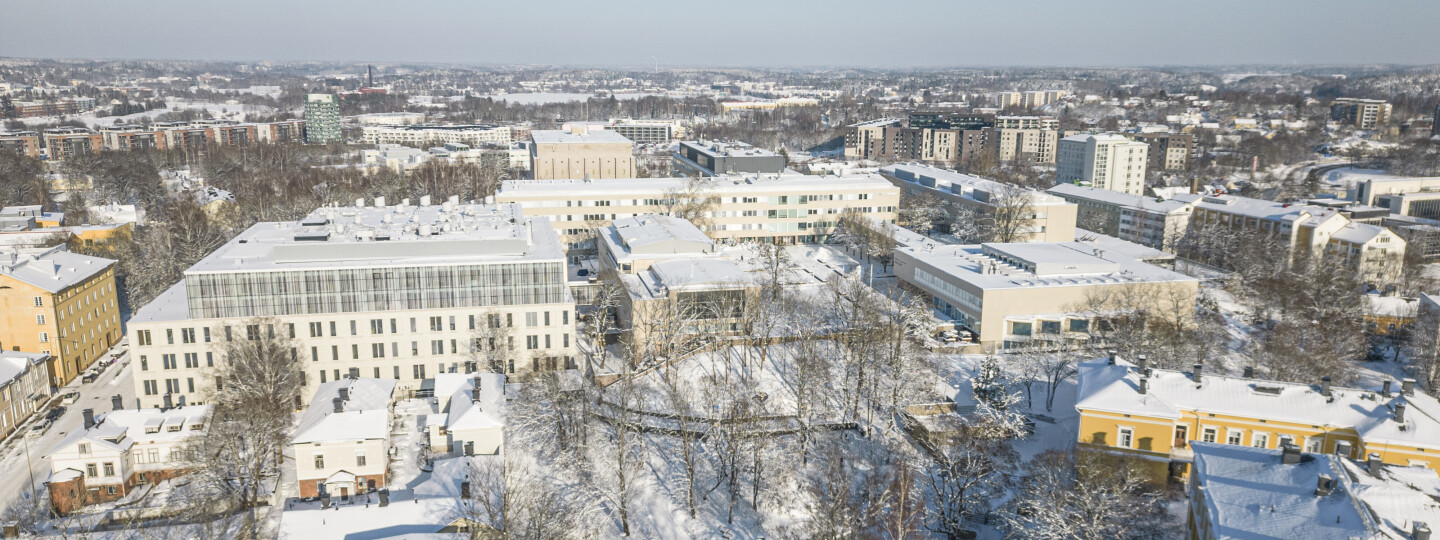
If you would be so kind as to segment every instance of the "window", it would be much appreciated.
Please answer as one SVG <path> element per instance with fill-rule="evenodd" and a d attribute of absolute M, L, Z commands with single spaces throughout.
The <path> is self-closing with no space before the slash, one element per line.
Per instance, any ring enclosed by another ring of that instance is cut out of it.
<path fill-rule="evenodd" d="M 373 319 L 370 321 L 371 331 L 372 334 L 383 334 L 384 330 L 384 323 L 383 319 Z"/>
<path fill-rule="evenodd" d="M 416 364 L 412 366 L 412 374 L 414 379 L 420 380 L 425 378 L 425 366 Z"/>
<path fill-rule="evenodd" d="M 40 332 L 39 335 L 39 342 L 44 343 L 48 343 L 49 341 L 48 332 Z"/>
<path fill-rule="evenodd" d="M 1202 429 L 1202 441 L 1205 442 L 1212 443 L 1216 442 L 1217 434 L 1217 430 L 1214 428 L 1207 427 Z"/>
<path fill-rule="evenodd" d="M 1318 437 L 1311 437 L 1306 439 L 1305 447 L 1305 451 L 1311 453 L 1318 453 L 1323 451 L 1323 439 Z"/>
<path fill-rule="evenodd" d="M 352 344 L 352 359 L 359 359 L 359 344 Z"/>
<path fill-rule="evenodd" d="M 330 337 L 337 337 L 337 321 L 330 321 L 329 323 Z"/>
<path fill-rule="evenodd" d="M 310 337 L 314 338 L 323 336 L 323 324 L 320 322 L 310 322 L 309 325 Z"/>
<path fill-rule="evenodd" d="M 213 358 L 213 352 L 206 352 L 206 367 L 214 367 Z"/>
<path fill-rule="evenodd" d="M 148 371 L 148 360 L 146 356 L 142 355 L 140 357 L 140 365 L 142 371 Z"/>
<path fill-rule="evenodd" d="M 560 313 L 562 313 L 562 325 L 568 325 L 569 323 L 569 318 L 568 314 L 569 314 L 568 310 L 564 310 Z"/>
<path fill-rule="evenodd" d="M 1032 332 L 1032 324 L 1023 322 L 1013 322 L 1011 334 L 1018 336 L 1029 336 Z"/>
<path fill-rule="evenodd" d="M 90 454 L 91 448 L 89 443 L 81 443 L 77 445 L 78 452 L 81 454 Z"/>
<path fill-rule="evenodd" d="M 1128 448 L 1132 447 L 1133 443 L 1133 428 L 1125 427 L 1121 427 L 1118 431 L 1118 435 L 1117 442 L 1118 446 Z"/>
<path fill-rule="evenodd" d="M 184 359 L 186 368 L 191 368 L 191 369 L 200 367 L 199 364 L 198 353 L 184 353 Z"/>
<path fill-rule="evenodd" d="M 196 337 L 194 328 L 181 328 L 182 343 L 187 344 L 192 344 L 196 342 Z"/>
<path fill-rule="evenodd" d="M 1238 445 L 1242 444 L 1243 436 L 1243 431 L 1239 430 L 1235 430 L 1227 430 L 1227 437 L 1226 444 L 1234 445 Z"/>
<path fill-rule="evenodd" d="M 105 477 L 111 477 L 115 476 L 115 468 L 113 462 L 107 462 L 103 465 Z"/>
<path fill-rule="evenodd" d="M 158 449 L 149 449 L 148 454 L 150 464 L 151 463 L 159 463 L 159 453 Z"/>
<path fill-rule="evenodd" d="M 448 322 L 449 324 L 449 330 L 457 330 L 456 324 L 456 320 L 455 316 L 449 316 Z"/>
<path fill-rule="evenodd" d="M 430 331 L 441 331 L 443 328 L 442 317 L 438 316 L 431 316 L 430 319 Z"/>
<path fill-rule="evenodd" d="M 324 469 L 324 454 L 318 453 L 314 455 L 314 469 Z"/>
<path fill-rule="evenodd" d="M 259 339 L 261 335 L 259 325 L 247 325 L 246 327 L 247 339 L 252 341 Z"/>
<path fill-rule="evenodd" d="M 33 303 L 35 307 L 44 307 L 44 298 L 39 296 L 35 296 L 37 297 L 33 297 Z"/>
<path fill-rule="evenodd" d="M 163 369 L 169 370 L 177 368 L 176 357 L 174 354 L 162 354 L 162 365 Z"/>
<path fill-rule="evenodd" d="M 539 348 L 539 341 L 538 336 L 532 336 L 526 336 L 526 346 L 527 350 L 534 350 Z"/>
<path fill-rule="evenodd" d="M 547 312 L 543 312 L 544 317 L 543 315 L 544 324 L 545 326 L 549 326 L 551 325 L 551 321 L 550 312 L 546 311 Z"/>
<path fill-rule="evenodd" d="M 364 450 L 356 450 L 355 455 L 356 467 L 364 467 L 367 463 L 366 454 Z"/>
<path fill-rule="evenodd" d="M 97 464 L 91 463 L 86 465 L 86 471 L 88 477 L 98 477 L 98 469 Z"/>
<path fill-rule="evenodd" d="M 526 318 L 526 327 L 533 327 L 537 326 L 538 322 L 538 314 L 534 312 L 530 312 L 525 314 Z"/>
<path fill-rule="evenodd" d="M 148 346 L 152 344 L 151 335 L 150 330 L 138 330 L 137 334 L 139 345 L 144 346 Z"/>
<path fill-rule="evenodd" d="M 209 327 L 202 328 L 203 332 L 203 342 L 207 343 L 211 342 L 211 331 Z"/>
<path fill-rule="evenodd" d="M 1267 448 L 1268 442 L 1268 435 L 1264 433 L 1257 433 L 1252 433 L 1252 446 L 1258 448 Z"/>
<path fill-rule="evenodd" d="M 46 323 L 46 316 L 42 314 L 38 315 L 36 315 L 36 321 L 37 325 L 45 325 Z"/>
<path fill-rule="evenodd" d="M 356 319 L 350 321 L 350 335 L 354 336 L 358 334 L 358 328 Z"/>
<path fill-rule="evenodd" d="M 372 358 L 385 358 L 385 347 L 383 343 L 376 343 L 372 345 Z"/>
<path fill-rule="evenodd" d="M 431 355 L 437 355 L 444 354 L 444 340 L 431 340 Z"/>

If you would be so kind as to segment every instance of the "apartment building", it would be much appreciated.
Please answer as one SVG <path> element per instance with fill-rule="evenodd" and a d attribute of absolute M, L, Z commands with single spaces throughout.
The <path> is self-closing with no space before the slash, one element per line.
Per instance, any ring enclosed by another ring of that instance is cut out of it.
<path fill-rule="evenodd" d="M 1396 278 L 1403 264 L 1406 242 L 1392 231 L 1382 226 L 1353 222 L 1337 209 L 1311 205 L 1284 203 L 1226 195 L 1205 195 L 1179 194 L 1174 199 L 1192 203 L 1194 207 L 1189 230 L 1202 230 L 1206 227 L 1224 227 L 1234 230 L 1249 230 L 1277 239 L 1289 250 L 1292 259 L 1304 255 L 1319 257 L 1335 257 L 1356 270 L 1362 279 L 1382 281 Z"/>
<path fill-rule="evenodd" d="M 562 125 L 562 130 L 568 130 L 573 126 L 584 126 L 589 130 L 606 130 L 615 132 L 637 144 L 647 144 L 651 145 L 666 144 L 673 140 L 683 129 L 678 122 L 649 121 L 623 119 L 604 122 L 567 122 Z"/>
<path fill-rule="evenodd" d="M 1194 142 L 1194 135 L 1189 133 L 1147 132 L 1127 132 L 1122 135 L 1133 140 L 1149 145 L 1147 168 L 1152 171 L 1193 171 L 1197 151 Z"/>
<path fill-rule="evenodd" d="M 1055 103 L 1067 95 L 1065 90 L 1041 90 L 1039 91 L 1022 91 L 1000 92 L 992 95 L 995 107 L 1003 109 L 1013 107 L 1018 107 L 1026 109 L 1032 109 Z"/>
<path fill-rule="evenodd" d="M 636 174 L 636 165 L 633 155 L 634 143 L 615 132 L 603 130 L 591 131 L 582 126 L 573 126 L 571 131 L 551 130 L 531 130 L 531 170 L 535 180 L 568 179 L 601 179 L 634 178 Z"/>
<path fill-rule="evenodd" d="M 38 160 L 41 156 L 41 140 L 38 132 L 32 131 L 16 131 L 14 132 L 0 132 L 0 151 L 12 152 Z"/>
<path fill-rule="evenodd" d="M 754 147 L 746 143 L 735 141 L 681 141 L 673 157 L 675 163 L 686 175 L 705 176 L 713 176 L 733 174 L 779 174 L 786 169 L 786 158 L 771 151 Z"/>
<path fill-rule="evenodd" d="M 1073 344 L 1091 341 L 1091 329 L 1104 322 L 1084 307 L 1089 299 L 1109 291 L 1142 290 L 1135 296 L 1153 299 L 1152 313 L 1165 313 L 1164 318 L 1184 318 L 1193 313 L 1199 280 L 1156 266 L 1146 261 L 1166 258 L 1164 254 L 1145 247 L 1113 239 L 1089 241 L 1018 243 L 993 243 L 973 245 L 943 244 L 918 235 L 899 239 L 895 252 L 895 275 L 907 285 L 930 296 L 934 309 L 978 334 L 981 346 L 1009 348 L 1046 344 Z"/>
<path fill-rule="evenodd" d="M 1164 199 L 1134 195 L 1109 190 L 1070 184 L 1058 184 L 1047 191 L 1076 205 L 1078 209 L 1077 225 L 1082 228 L 1160 250 L 1173 252 L 1176 244 L 1184 236 L 1193 213 L 1193 203 L 1174 199 Z"/>
<path fill-rule="evenodd" d="M 122 336 L 114 269 L 116 261 L 68 252 L 63 244 L 52 248 L 0 250 L 0 349 L 37 352 L 49 355 L 50 384 L 56 387 L 64 386 L 106 353 Z"/>
<path fill-rule="evenodd" d="M 168 409 L 115 410 L 97 415 L 90 409 L 85 409 L 83 428 L 70 433 L 48 453 L 51 470 L 47 484 L 52 508 L 57 514 L 67 515 L 85 506 L 119 500 L 137 488 L 186 474 L 193 466 L 194 461 L 184 453 L 189 439 L 204 435 L 210 411 L 208 405 Z"/>
<path fill-rule="evenodd" d="M 521 205 L 526 216 L 548 218 L 571 249 L 593 249 L 594 229 L 610 225 L 614 220 L 645 214 L 686 214 L 712 239 L 736 241 L 768 241 L 787 244 L 825 242 L 845 212 L 852 212 L 881 221 L 894 222 L 899 201 L 899 189 L 877 175 L 830 177 L 793 174 L 744 177 L 559 180 L 515 180 L 503 182 L 495 201 Z"/>
<path fill-rule="evenodd" d="M 943 202 L 948 217 L 938 225 L 943 230 L 951 229 L 955 219 L 963 219 L 962 211 L 971 210 L 987 214 L 1014 212 L 1014 205 L 1023 205 L 1023 222 L 1017 230 L 1019 242 L 1058 242 L 1074 240 L 1078 206 L 1057 196 L 980 177 L 922 165 L 898 164 L 880 169 L 879 173 L 909 196 L 934 196 Z"/>
<path fill-rule="evenodd" d="M 61 161 L 79 155 L 100 153 L 103 147 L 102 135 L 83 128 L 66 127 L 45 130 L 42 137 L 48 159 L 52 161 Z"/>
<path fill-rule="evenodd" d="M 904 120 L 897 118 L 883 118 L 848 126 L 844 141 L 844 155 L 847 160 L 854 160 L 867 159 L 874 160 L 890 153 L 885 146 L 885 132 L 887 127 L 903 127 Z"/>
<path fill-rule="evenodd" d="M 339 104 L 337 96 L 330 94 L 308 94 L 305 99 L 304 104 L 306 128 L 305 135 L 306 142 L 314 144 L 327 144 L 337 142 L 343 142 L 344 138 L 340 124 Z"/>
<path fill-rule="evenodd" d="M 482 124 L 415 124 L 411 125 L 362 125 L 362 141 L 378 145 L 393 144 L 424 148 L 449 144 L 461 144 L 473 147 L 481 147 L 488 144 L 506 146 L 515 141 L 511 127 Z"/>
<path fill-rule="evenodd" d="M 1435 500 L 1440 500 L 1440 478 L 1433 469 L 1383 464 L 1377 460 L 1347 458 L 1329 454 L 1305 454 L 1295 447 L 1268 449 L 1212 443 L 1194 442 L 1194 471 L 1188 483 L 1187 539 L 1210 540 L 1229 538 L 1360 538 L 1402 540 L 1426 538 L 1435 519 L 1440 517 Z"/>
<path fill-rule="evenodd" d="M 390 439 L 396 384 L 395 379 L 343 377 L 320 385 L 300 420 L 290 444 L 290 449 L 296 461 L 296 478 L 299 497 L 327 496 L 347 501 L 353 496 L 386 487 L 389 473 Z"/>
<path fill-rule="evenodd" d="M 759 297 L 758 284 L 731 259 L 718 253 L 714 241 L 689 221 L 675 217 L 646 214 L 617 220 L 613 224 L 598 231 L 601 275 L 616 280 L 626 289 L 617 312 L 618 326 L 630 332 L 632 347 L 638 352 L 649 347 L 678 345 L 655 341 L 655 335 L 676 333 L 675 325 L 683 325 L 678 332 L 685 335 L 708 334 L 713 335 L 740 332 L 739 319 L 747 303 Z"/>
<path fill-rule="evenodd" d="M 1060 141 L 1058 147 L 1056 183 L 1078 184 L 1135 195 L 1144 195 L 1149 145 L 1114 134 L 1083 134 L 1066 137 Z"/>
<path fill-rule="evenodd" d="M 348 376 L 396 379 L 401 392 L 418 390 L 423 381 L 439 373 L 478 371 L 483 351 L 507 374 L 574 368 L 573 318 L 574 302 L 567 287 L 565 258 L 553 228 L 546 220 L 523 215 L 518 205 L 459 204 L 456 199 L 435 206 L 424 196 L 417 207 L 407 201 L 388 206 L 380 199 L 373 206 L 321 207 L 299 222 L 257 223 L 187 270 L 184 279 L 137 312 L 129 323 L 137 395 L 142 406 L 202 402 L 212 385 L 213 364 L 227 341 L 267 336 L 290 341 L 294 355 L 302 361 L 310 388 Z M 489 323 L 504 334 L 498 355 L 475 338 Z"/>
<path fill-rule="evenodd" d="M 1395 392 L 1388 379 L 1381 390 L 1335 387 L 1326 377 L 1312 384 L 1288 383 L 1207 373 L 1201 363 L 1187 371 L 1149 368 L 1142 357 L 1130 362 L 1113 356 L 1079 364 L 1076 408 L 1080 415 L 1078 441 L 1080 450 L 1126 456 L 1143 465 L 1155 482 L 1188 476 L 1195 453 L 1190 444 L 1194 441 L 1269 449 L 1293 445 L 1310 454 L 1332 454 L 1354 459 L 1377 455 L 1382 463 L 1433 468 L 1440 464 L 1440 402 L 1414 388 L 1414 379 L 1406 379 Z"/>
<path fill-rule="evenodd" d="M 1336 98 L 1331 105 L 1331 120 L 1352 125 L 1358 129 L 1369 130 L 1375 129 L 1389 122 L 1392 111 L 1392 105 L 1383 100 L 1354 98 Z"/>
<path fill-rule="evenodd" d="M 7 437 L 33 414 L 44 407 L 51 395 L 48 367 L 50 359 L 48 354 L 0 350 L 0 438 Z"/>

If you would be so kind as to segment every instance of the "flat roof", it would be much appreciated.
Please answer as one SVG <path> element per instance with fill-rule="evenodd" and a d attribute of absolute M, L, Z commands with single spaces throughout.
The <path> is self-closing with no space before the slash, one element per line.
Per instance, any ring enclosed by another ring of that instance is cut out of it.
<path fill-rule="evenodd" d="M 710 141 L 706 142 L 696 141 L 681 141 L 680 144 L 712 157 L 768 157 L 779 156 L 775 152 L 753 146 L 747 143 L 735 141 Z"/>
<path fill-rule="evenodd" d="M 1169 213 L 1189 207 L 1191 203 L 1176 199 L 1166 199 L 1136 195 L 1105 189 L 1077 185 L 1066 183 L 1060 183 L 1046 191 L 1062 197 L 1071 197 L 1093 201 L 1097 201 L 1124 207 L 1151 212 Z"/>
<path fill-rule="evenodd" d="M 586 130 L 580 133 L 576 133 L 562 130 L 534 130 L 530 132 L 532 140 L 538 144 L 634 144 L 631 140 L 614 131 L 600 129 L 602 130 Z"/>
<path fill-rule="evenodd" d="M 513 202 L 534 198 L 553 198 L 557 197 L 611 199 L 630 198 L 671 193 L 682 193 L 693 185 L 701 190 L 720 193 L 741 194 L 797 194 L 801 192 L 855 190 L 873 193 L 880 191 L 898 192 L 898 188 L 885 179 L 873 174 L 850 176 L 822 176 L 782 173 L 754 175 L 738 177 L 686 178 L 572 179 L 550 180 L 510 180 L 502 182 L 502 188 L 496 195 L 496 201 Z"/>
<path fill-rule="evenodd" d="M 1029 194 L 1030 199 L 1029 203 L 1033 206 L 1068 205 L 1074 204 L 1058 196 L 1038 190 L 1029 189 L 982 177 L 943 169 L 926 165 L 910 164 L 897 164 L 883 167 L 878 171 L 883 175 L 903 181 L 912 186 L 966 198 L 985 204 L 989 204 L 990 194 L 1013 189 Z"/>
<path fill-rule="evenodd" d="M 517 204 L 459 204 L 452 201 L 441 205 L 413 206 L 403 204 L 380 207 L 322 207 L 298 222 L 267 222 L 254 225 L 188 269 L 185 274 L 227 272 L 279 271 L 363 267 L 428 266 L 451 266 L 513 261 L 563 260 L 563 253 L 553 228 L 546 218 L 525 218 Z"/>
<path fill-rule="evenodd" d="M 948 276 L 986 290 L 1041 287 L 1063 287 L 1168 282 L 1198 282 L 1197 279 L 1153 265 L 1137 257 L 1136 251 L 1107 249 L 1104 245 L 1086 241 L 1037 243 L 949 244 L 927 242 L 897 247 L 897 252 Z"/>

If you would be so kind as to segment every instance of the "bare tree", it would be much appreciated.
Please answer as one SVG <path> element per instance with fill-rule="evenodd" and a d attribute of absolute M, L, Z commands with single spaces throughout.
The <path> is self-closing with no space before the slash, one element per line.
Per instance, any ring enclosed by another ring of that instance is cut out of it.
<path fill-rule="evenodd" d="M 471 540 L 542 540 L 577 537 L 587 515 L 582 503 L 569 496 L 551 479 L 536 472 L 532 466 L 507 454 L 496 459 L 471 464 L 467 467 L 467 477 L 471 483 L 471 496 L 462 500 L 463 517 L 471 522 L 470 535 Z"/>
<path fill-rule="evenodd" d="M 934 464 L 926 471 L 925 480 L 930 499 L 927 529 L 953 538 L 960 537 L 964 531 L 969 530 L 966 515 L 983 513 L 992 509 L 989 501 L 1008 487 L 1008 479 L 1017 460 L 1015 452 L 1007 441 L 990 437 L 977 437 L 962 433 L 937 445 Z"/>
<path fill-rule="evenodd" d="M 471 333 L 470 355 L 477 369 L 493 373 L 506 373 L 514 370 L 508 369 L 507 362 L 513 362 L 514 355 L 513 348 L 514 331 L 512 325 L 508 323 L 507 314 L 494 309 L 475 315 L 475 327 Z"/>
<path fill-rule="evenodd" d="M 646 452 L 645 443 L 638 429 L 638 415 L 635 409 L 640 406 L 641 388 L 629 373 L 621 375 L 618 381 L 605 390 L 609 401 L 609 408 L 602 416 L 608 432 L 608 437 L 594 455 L 598 477 L 595 484 L 602 495 L 611 505 L 618 518 L 622 535 L 627 537 L 630 533 L 630 512 L 636 484 Z"/>
<path fill-rule="evenodd" d="M 1055 540 L 1143 539 L 1163 537 L 1167 516 L 1158 496 L 1146 488 L 1144 472 L 1118 456 L 1094 454 L 1076 455 L 1074 451 L 1064 452 L 1049 450 L 1030 462 L 1020 493 L 1015 499 L 1015 511 L 1004 514 L 1010 525 L 1010 537 Z"/>

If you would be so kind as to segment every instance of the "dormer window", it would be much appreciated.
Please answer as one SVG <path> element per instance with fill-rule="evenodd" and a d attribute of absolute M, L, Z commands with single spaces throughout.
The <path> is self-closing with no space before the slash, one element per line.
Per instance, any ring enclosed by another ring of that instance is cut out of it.
<path fill-rule="evenodd" d="M 159 433 L 159 426 L 146 426 L 145 429 L 145 433 L 150 434 Z"/>
<path fill-rule="evenodd" d="M 172 425 L 167 427 L 167 432 L 180 432 L 182 427 L 183 426 L 176 424 L 178 425 Z"/>
<path fill-rule="evenodd" d="M 91 447 L 89 443 L 80 443 L 78 446 L 78 452 L 81 454 L 91 454 Z"/>

